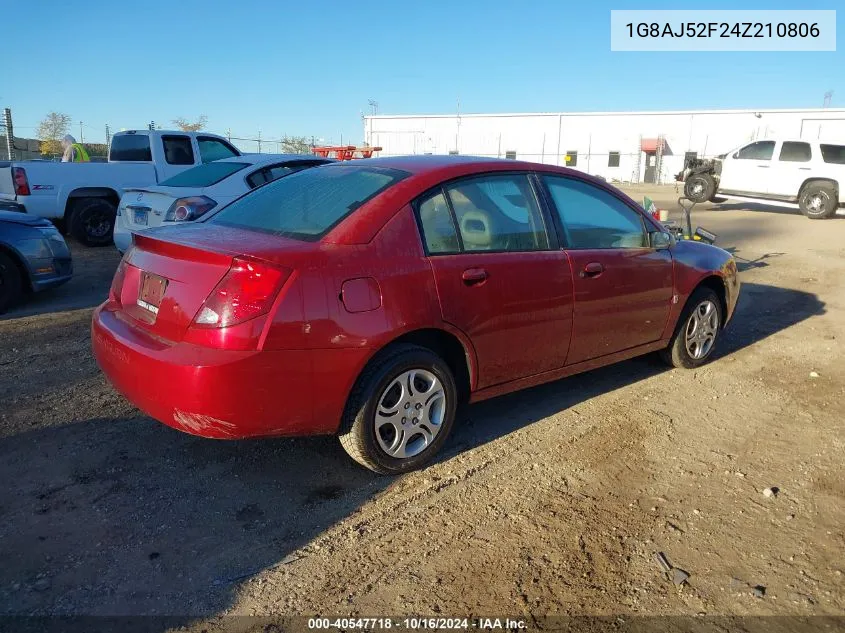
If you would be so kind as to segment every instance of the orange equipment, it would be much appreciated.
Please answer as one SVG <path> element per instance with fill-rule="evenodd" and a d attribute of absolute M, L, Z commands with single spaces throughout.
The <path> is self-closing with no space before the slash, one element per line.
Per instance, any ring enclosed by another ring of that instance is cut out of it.
<path fill-rule="evenodd" d="M 312 148 L 312 152 L 316 155 L 325 158 L 335 158 L 342 161 L 364 158 L 371 158 L 374 152 L 381 151 L 382 147 L 374 147 L 368 146 L 362 147 L 350 146 L 322 146 Z M 356 156 L 355 153 L 360 153 L 360 156 Z"/>

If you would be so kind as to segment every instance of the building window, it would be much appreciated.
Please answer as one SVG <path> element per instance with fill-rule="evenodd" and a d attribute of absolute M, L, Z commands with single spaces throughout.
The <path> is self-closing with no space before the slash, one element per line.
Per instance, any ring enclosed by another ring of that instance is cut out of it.
<path fill-rule="evenodd" d="M 507 152 L 506 150 L 505 158 L 507 159 L 511 159 L 515 160 L 517 156 L 517 155 L 515 150 L 508 150 Z"/>
<path fill-rule="evenodd" d="M 617 151 L 613 152 L 609 152 L 608 167 L 620 167 L 620 153 Z"/>
<path fill-rule="evenodd" d="M 457 155 L 459 154 L 458 150 L 450 150 L 449 153 L 449 155 Z"/>
<path fill-rule="evenodd" d="M 684 168 L 688 168 L 693 161 L 697 160 L 697 152 L 691 151 L 687 151 L 689 152 L 685 152 L 684 159 Z"/>
<path fill-rule="evenodd" d="M 565 159 L 565 165 L 568 167 L 575 167 L 577 164 L 577 151 L 570 150 L 566 152 Z"/>

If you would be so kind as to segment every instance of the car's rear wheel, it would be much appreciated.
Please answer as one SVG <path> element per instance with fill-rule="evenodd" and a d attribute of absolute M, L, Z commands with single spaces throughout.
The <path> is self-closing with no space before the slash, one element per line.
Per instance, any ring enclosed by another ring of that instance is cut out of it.
<path fill-rule="evenodd" d="M 836 212 L 838 205 L 838 196 L 835 188 L 832 184 L 822 182 L 820 183 L 810 183 L 804 187 L 799 196 L 799 205 L 802 212 L 805 216 L 811 219 L 824 219 L 832 217 Z"/>
<path fill-rule="evenodd" d="M 680 368 L 695 368 L 707 362 L 712 355 L 721 330 L 723 319 L 721 303 L 715 292 L 709 288 L 699 288 L 691 296 L 686 305 L 669 346 L 661 354 L 664 360 L 672 366 Z"/>
<path fill-rule="evenodd" d="M 16 264 L 9 256 L 4 253 L 0 252 L 0 314 L 4 313 L 19 301 L 23 291 L 23 281 L 19 270 Z"/>
<path fill-rule="evenodd" d="M 698 203 L 702 203 L 707 201 L 714 196 L 716 189 L 716 184 L 714 179 L 710 174 L 702 173 L 690 175 L 685 181 L 684 188 L 685 197 L 694 202 Z"/>
<path fill-rule="evenodd" d="M 342 446 L 355 461 L 367 468 L 381 474 L 397 474 L 417 469 L 431 460 L 445 442 L 453 426 L 458 397 L 456 384 L 451 371 L 445 361 L 429 349 L 412 345 L 396 345 L 374 359 L 363 372 L 348 400 L 339 435 Z"/>
<path fill-rule="evenodd" d="M 115 205 L 109 200 L 102 198 L 81 198 L 75 203 L 69 224 L 69 229 L 74 238 L 86 246 L 106 246 L 112 242 L 116 213 Z"/>

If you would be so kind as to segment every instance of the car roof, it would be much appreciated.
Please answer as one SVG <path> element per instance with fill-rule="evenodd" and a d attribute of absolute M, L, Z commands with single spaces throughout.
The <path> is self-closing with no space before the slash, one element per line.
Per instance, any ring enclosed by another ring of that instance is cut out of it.
<path fill-rule="evenodd" d="M 234 156 L 221 159 L 213 162 L 223 162 L 248 163 L 251 165 L 258 165 L 274 163 L 294 162 L 323 162 L 328 161 L 333 163 L 332 159 L 327 159 L 312 155 L 300 154 L 265 154 L 243 154 L 240 156 Z"/>
<path fill-rule="evenodd" d="M 439 171 L 445 168 L 454 167 L 459 167 L 471 169 L 475 167 L 482 169 L 488 167 L 492 164 L 507 164 L 516 169 L 534 169 L 540 165 L 516 160 L 492 157 L 461 155 L 407 155 L 403 156 L 380 157 L 356 160 L 348 164 L 355 165 L 364 165 L 376 167 L 398 169 L 413 174 L 420 174 L 433 171 Z"/>

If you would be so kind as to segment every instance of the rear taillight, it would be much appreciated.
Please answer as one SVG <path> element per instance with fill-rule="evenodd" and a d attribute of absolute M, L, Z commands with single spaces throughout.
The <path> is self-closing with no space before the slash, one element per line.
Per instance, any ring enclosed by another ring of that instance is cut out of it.
<path fill-rule="evenodd" d="M 13 167 L 12 170 L 13 181 L 16 195 L 23 195 L 27 196 L 31 194 L 25 170 L 20 167 Z"/>
<path fill-rule="evenodd" d="M 242 258 L 235 258 L 231 267 L 222 280 L 217 285 L 205 301 L 194 321 L 195 327 L 208 328 L 223 328 L 238 324 L 267 313 L 270 309 L 281 287 L 290 275 L 290 271 Z"/>
<path fill-rule="evenodd" d="M 197 219 L 216 206 L 217 202 L 205 196 L 193 196 L 177 199 L 170 207 L 165 216 L 165 221 L 177 222 L 192 221 Z"/>
<path fill-rule="evenodd" d="M 127 263 L 133 247 L 131 245 L 124 254 L 118 266 L 112 281 L 109 293 L 109 297 L 110 301 L 120 303 L 121 296 L 125 275 Z"/>

